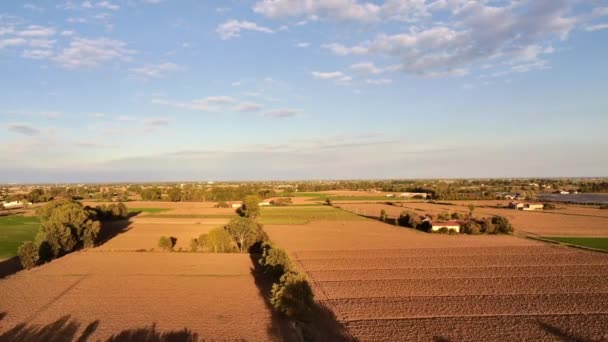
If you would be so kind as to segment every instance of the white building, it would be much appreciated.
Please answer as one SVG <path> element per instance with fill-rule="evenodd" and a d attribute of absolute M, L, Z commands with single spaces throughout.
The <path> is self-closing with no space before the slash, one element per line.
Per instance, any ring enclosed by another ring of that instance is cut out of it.
<path fill-rule="evenodd" d="M 457 221 L 433 221 L 432 224 L 432 231 L 437 231 L 442 228 L 446 228 L 449 230 L 454 230 L 459 233 L 460 231 L 460 223 Z"/>

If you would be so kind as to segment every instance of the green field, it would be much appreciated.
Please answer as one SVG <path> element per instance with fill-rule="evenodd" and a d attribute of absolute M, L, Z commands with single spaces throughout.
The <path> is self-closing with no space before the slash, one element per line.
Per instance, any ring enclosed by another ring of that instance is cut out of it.
<path fill-rule="evenodd" d="M 608 251 L 608 237 L 597 237 L 599 238 L 591 237 L 542 237 L 545 239 L 559 242 L 573 245 L 586 247 Z"/>
<path fill-rule="evenodd" d="M 128 211 L 132 213 L 137 213 L 142 212 L 149 213 L 153 214 L 162 212 L 170 210 L 169 208 L 129 208 Z"/>
<path fill-rule="evenodd" d="M 11 216 L 0 217 L 0 258 L 9 258 L 16 255 L 18 247 L 24 242 L 29 240 L 33 240 L 39 228 L 39 221 L 37 217 Z"/>
<path fill-rule="evenodd" d="M 262 208 L 260 222 L 264 224 L 305 224 L 314 220 L 361 220 L 362 218 L 352 213 L 342 210 L 327 206 L 308 206 L 304 207 L 268 207 Z"/>

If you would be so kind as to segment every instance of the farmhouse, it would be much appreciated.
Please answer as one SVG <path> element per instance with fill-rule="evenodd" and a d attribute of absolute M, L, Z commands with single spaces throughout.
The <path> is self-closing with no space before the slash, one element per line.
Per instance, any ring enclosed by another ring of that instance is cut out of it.
<path fill-rule="evenodd" d="M 509 204 L 509 208 L 519 210 L 528 211 L 543 210 L 544 205 L 542 204 L 535 204 L 516 202 L 510 202 Z"/>
<path fill-rule="evenodd" d="M 232 209 L 233 208 L 240 208 L 244 205 L 240 202 L 229 202 L 229 203 Z"/>
<path fill-rule="evenodd" d="M 32 203 L 24 201 L 12 201 L 10 202 L 2 202 L 3 207 L 6 209 L 13 209 L 22 208 L 26 206 L 27 205 L 31 205 Z"/>
<path fill-rule="evenodd" d="M 455 230 L 456 232 L 460 232 L 460 223 L 457 221 L 436 221 L 432 222 L 432 231 L 437 231 L 442 228 L 446 228 L 450 230 Z"/>

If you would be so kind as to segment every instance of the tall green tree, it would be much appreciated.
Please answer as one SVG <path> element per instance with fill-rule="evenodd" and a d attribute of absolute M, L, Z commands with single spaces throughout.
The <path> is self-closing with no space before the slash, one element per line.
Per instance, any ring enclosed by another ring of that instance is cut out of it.
<path fill-rule="evenodd" d="M 255 195 L 249 195 L 244 198 L 243 205 L 240 211 L 241 216 L 249 218 L 255 218 L 260 216 L 261 210 L 259 204 L 261 200 L 259 196 Z"/>
<path fill-rule="evenodd" d="M 225 228 L 230 234 L 234 240 L 240 252 L 246 251 L 256 242 L 262 239 L 262 231 L 258 223 L 254 219 L 247 217 L 239 217 L 231 220 Z"/>

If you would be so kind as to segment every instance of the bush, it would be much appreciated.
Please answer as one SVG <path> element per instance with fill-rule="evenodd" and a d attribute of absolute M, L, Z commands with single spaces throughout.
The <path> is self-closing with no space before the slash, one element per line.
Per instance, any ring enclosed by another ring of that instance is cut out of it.
<path fill-rule="evenodd" d="M 245 198 L 241 207 L 237 209 L 236 213 L 243 217 L 252 218 L 256 218 L 261 214 L 261 210 L 259 204 L 261 200 L 259 196 L 255 195 L 249 195 L 245 197 Z"/>
<path fill-rule="evenodd" d="M 18 254 L 21 264 L 25 269 L 29 269 L 37 265 L 39 261 L 39 248 L 34 242 L 30 241 L 25 241 L 18 249 Z"/>
<path fill-rule="evenodd" d="M 445 221 L 450 220 L 451 217 L 449 213 L 445 212 L 447 213 L 441 213 L 437 215 L 437 219 L 440 220 Z"/>
<path fill-rule="evenodd" d="M 293 204 L 292 199 L 288 197 L 284 198 L 279 198 L 270 202 L 271 205 L 276 206 L 287 206 Z"/>
<path fill-rule="evenodd" d="M 397 220 L 400 226 L 402 226 L 412 228 L 416 228 L 420 222 L 420 218 L 415 214 L 407 211 L 403 211 Z"/>
<path fill-rule="evenodd" d="M 513 227 L 507 218 L 500 216 L 496 216 L 491 219 L 492 224 L 496 227 L 496 231 L 499 233 L 505 234 L 509 234 L 513 232 L 514 231 Z"/>
<path fill-rule="evenodd" d="M 331 198 L 329 198 L 329 197 L 325 199 L 325 205 L 332 206 L 333 204 Z"/>
<path fill-rule="evenodd" d="M 456 220 L 461 219 L 461 215 L 457 212 L 453 212 L 451 215 L 451 219 Z"/>
<path fill-rule="evenodd" d="M 215 208 L 228 208 L 232 207 L 226 202 L 222 202 L 224 201 L 220 202 L 219 202 L 214 205 Z"/>
<path fill-rule="evenodd" d="M 381 209 L 380 214 L 380 218 L 379 216 L 380 221 L 385 222 L 387 221 L 388 217 L 386 211 L 383 209 Z"/>
<path fill-rule="evenodd" d="M 440 234 L 447 234 L 449 233 L 449 229 L 446 227 L 443 227 L 439 228 L 436 232 Z"/>
<path fill-rule="evenodd" d="M 270 301 L 275 309 L 290 318 L 302 321 L 306 321 L 310 319 L 312 313 L 312 309 L 314 305 L 314 296 L 311 288 L 304 275 L 299 273 L 287 272 L 281 278 L 279 283 L 273 284 Z"/>
<path fill-rule="evenodd" d="M 489 234 L 493 234 L 497 232 L 494 225 L 491 220 L 491 219 L 486 217 L 479 221 L 477 221 L 480 227 L 480 232 Z"/>
<path fill-rule="evenodd" d="M 193 252 L 197 252 L 198 248 L 199 248 L 199 244 L 198 239 L 193 238 L 193 239 L 190 240 L 190 251 Z"/>
<path fill-rule="evenodd" d="M 556 210 L 556 205 L 553 203 L 544 203 L 543 205 L 543 209 L 546 210 Z"/>
<path fill-rule="evenodd" d="M 172 237 L 161 236 L 159 240 L 158 246 L 163 250 L 166 251 L 173 251 L 173 249 L 176 243 L 177 239 L 178 238 Z"/>
<path fill-rule="evenodd" d="M 481 234 L 481 230 L 479 225 L 476 221 L 472 220 L 468 220 L 468 221 L 464 223 L 461 227 L 462 232 L 466 234 L 474 235 L 478 235 Z"/>
<path fill-rule="evenodd" d="M 452 235 L 460 233 L 455 229 L 451 228 L 450 228 L 448 233 L 450 234 L 448 235 Z"/>

